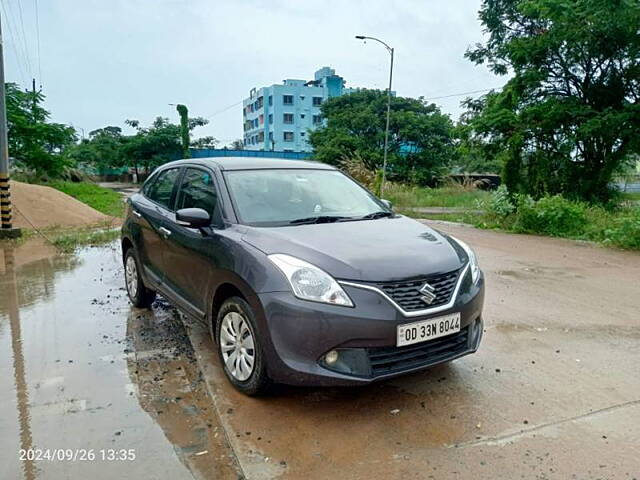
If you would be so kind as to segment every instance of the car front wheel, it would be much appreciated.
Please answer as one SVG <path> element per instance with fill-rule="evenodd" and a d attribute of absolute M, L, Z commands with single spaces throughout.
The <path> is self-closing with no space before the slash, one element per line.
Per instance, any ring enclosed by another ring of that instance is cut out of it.
<path fill-rule="evenodd" d="M 125 282 L 129 299 L 135 307 L 142 308 L 146 308 L 150 307 L 156 296 L 156 292 L 147 288 L 144 284 L 140 275 L 139 265 L 136 257 L 133 248 L 129 248 L 126 253 L 124 261 L 125 275 Z"/>
<path fill-rule="evenodd" d="M 236 389 L 250 396 L 260 395 L 267 392 L 271 382 L 267 374 L 264 356 L 257 333 L 256 324 L 252 310 L 246 301 L 238 297 L 232 297 L 223 303 L 218 313 L 216 323 L 216 335 L 219 356 L 226 376 Z"/>

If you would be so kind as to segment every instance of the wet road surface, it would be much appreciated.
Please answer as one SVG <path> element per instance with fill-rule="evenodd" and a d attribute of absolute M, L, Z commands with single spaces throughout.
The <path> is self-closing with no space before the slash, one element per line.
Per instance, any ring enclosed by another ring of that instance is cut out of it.
<path fill-rule="evenodd" d="M 640 255 L 555 239 L 511 235 L 440 224 L 436 226 L 475 246 L 488 280 L 483 344 L 477 354 L 416 374 L 362 388 L 326 389 L 278 387 L 271 396 L 253 400 L 235 392 L 224 379 L 205 327 L 182 318 L 160 300 L 150 312 L 129 307 L 122 286 L 119 251 L 115 247 L 84 250 L 75 256 L 55 257 L 42 244 L 5 251 L 0 294 L 0 478 L 319 478 L 640 479 Z M 100 460 L 81 462 L 19 461 L 20 448 L 134 449 L 136 460 Z"/>

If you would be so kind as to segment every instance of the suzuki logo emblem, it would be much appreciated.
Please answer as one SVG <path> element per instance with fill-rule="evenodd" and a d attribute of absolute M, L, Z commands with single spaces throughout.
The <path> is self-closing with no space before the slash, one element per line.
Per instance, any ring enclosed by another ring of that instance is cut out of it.
<path fill-rule="evenodd" d="M 436 299 L 435 288 L 426 282 L 419 290 L 421 294 L 420 299 L 424 302 L 429 305 Z"/>

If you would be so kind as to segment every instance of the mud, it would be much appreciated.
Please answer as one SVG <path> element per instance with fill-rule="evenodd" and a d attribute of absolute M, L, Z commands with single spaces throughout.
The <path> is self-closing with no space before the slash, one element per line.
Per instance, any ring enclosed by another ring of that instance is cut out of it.
<path fill-rule="evenodd" d="M 0 300 L 0 478 L 324 478 L 625 479 L 640 478 L 640 259 L 640 255 L 555 239 L 510 235 L 442 224 L 435 225 L 475 246 L 487 278 L 484 339 L 479 353 L 423 372 L 363 388 L 326 389 L 279 387 L 268 397 L 252 399 L 235 392 L 224 378 L 205 327 L 182 317 L 160 299 L 149 312 L 130 308 L 122 288 L 119 253 L 115 248 L 86 249 L 75 256 L 51 256 L 42 245 L 3 252 Z M 18 461 L 20 448 L 136 449 L 136 460 L 79 462 Z"/>

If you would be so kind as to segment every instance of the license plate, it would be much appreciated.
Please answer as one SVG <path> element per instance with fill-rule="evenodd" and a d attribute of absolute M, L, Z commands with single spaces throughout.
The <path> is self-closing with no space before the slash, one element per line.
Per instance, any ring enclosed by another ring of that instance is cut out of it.
<path fill-rule="evenodd" d="M 402 346 L 409 345 L 437 338 L 460 331 L 460 312 L 455 313 L 427 320 L 400 325 L 397 328 L 397 346 Z"/>

